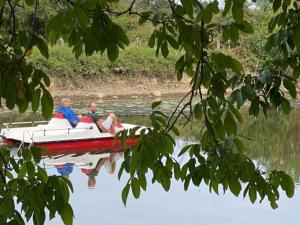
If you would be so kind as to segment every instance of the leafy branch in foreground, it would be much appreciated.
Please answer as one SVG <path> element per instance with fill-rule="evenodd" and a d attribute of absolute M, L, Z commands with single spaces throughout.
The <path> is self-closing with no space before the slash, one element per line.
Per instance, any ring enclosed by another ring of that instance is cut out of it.
<path fill-rule="evenodd" d="M 17 156 L 13 156 L 8 149 L 1 147 L 0 152 L 0 194 L 0 224 L 23 225 L 32 220 L 36 224 L 44 224 L 46 217 L 46 209 L 49 211 L 49 219 L 54 218 L 57 212 L 60 215 L 65 225 L 71 225 L 73 222 L 73 211 L 69 203 L 70 191 L 73 191 L 71 182 L 66 178 L 59 176 L 48 176 L 46 171 L 41 167 L 38 164 L 41 158 L 41 149 L 34 148 L 28 149 L 22 149 L 19 151 Z M 16 208 L 16 204 L 20 205 L 21 209 L 20 211 Z"/>
<path fill-rule="evenodd" d="M 169 190 L 172 177 L 182 180 L 186 191 L 191 181 L 197 187 L 203 180 L 210 189 L 219 194 L 219 186 L 223 187 L 224 193 L 228 188 L 236 197 L 241 193 L 243 183 L 245 184 L 243 193 L 244 197 L 248 194 L 252 204 L 256 201 L 258 194 L 261 202 L 266 196 L 272 208 L 277 208 L 277 201 L 279 197 L 279 186 L 283 189 L 288 197 L 292 197 L 294 193 L 294 184 L 292 178 L 283 171 L 272 171 L 268 174 L 256 166 L 243 152 L 244 146 L 239 137 L 238 128 L 238 122 L 242 123 L 243 119 L 238 109 L 249 100 L 250 104 L 249 113 L 255 116 L 262 110 L 266 116 L 269 109 L 273 107 L 280 108 L 286 113 L 290 112 L 291 107 L 289 102 L 281 88 L 282 81 L 292 98 L 296 98 L 295 78 L 291 77 L 287 68 L 288 64 L 282 65 L 283 60 L 275 60 L 265 65 L 258 76 L 244 73 L 243 67 L 237 60 L 220 52 L 210 51 L 210 44 L 213 38 L 213 33 L 219 26 L 211 24 L 212 16 L 219 12 L 218 2 L 213 2 L 206 5 L 200 5 L 198 12 L 194 17 L 195 8 L 199 7 L 197 1 L 190 1 L 191 5 L 182 4 L 175 7 L 183 10 L 173 11 L 173 17 L 177 24 L 173 28 L 177 31 L 176 48 L 180 48 L 184 53 L 176 64 L 177 79 L 180 80 L 184 71 L 192 77 L 191 90 L 179 103 L 170 118 L 158 111 L 153 111 L 151 117 L 153 128 L 143 132 L 139 143 L 132 150 L 128 150 L 120 171 L 120 176 L 124 170 L 131 175 L 122 193 L 122 198 L 125 205 L 130 188 L 135 198 L 139 198 L 141 188 L 146 189 L 145 177 L 149 170 L 153 172 L 152 182 L 159 182 L 165 190 Z M 182 149 L 178 156 L 188 153 L 190 158 L 186 164 L 180 165 L 173 157 L 175 140 L 168 132 L 172 131 L 176 135 L 180 134 L 175 126 L 182 116 L 188 122 L 197 123 L 201 125 L 199 144 L 188 145 Z M 230 23 L 231 31 L 231 41 L 236 42 L 238 38 L 239 32 L 249 33 L 253 32 L 252 25 L 243 19 L 243 7 L 244 1 L 227 1 L 222 15 L 226 15 L 231 10 L 234 21 Z M 156 38 L 157 53 L 161 50 L 163 56 L 167 58 L 168 52 L 167 41 L 163 40 L 168 36 L 169 30 L 165 29 L 164 25 L 159 25 L 150 38 L 149 46 L 154 47 Z M 281 54 L 291 64 L 289 56 L 295 56 L 295 51 L 284 48 L 288 52 Z M 228 40 L 227 30 L 222 29 L 223 39 Z M 192 104 L 196 97 L 200 97 L 196 104 Z M 189 17 L 193 22 L 180 19 Z M 296 46 L 291 39 L 289 45 Z M 276 43 L 272 43 L 271 47 L 276 47 Z"/>

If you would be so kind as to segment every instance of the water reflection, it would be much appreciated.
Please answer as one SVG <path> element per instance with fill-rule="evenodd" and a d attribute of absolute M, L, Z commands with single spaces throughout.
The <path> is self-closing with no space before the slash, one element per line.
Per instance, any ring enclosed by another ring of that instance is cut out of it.
<path fill-rule="evenodd" d="M 246 108 L 243 113 L 244 119 L 243 125 L 241 123 L 239 133 L 248 139 L 244 139 L 247 147 L 246 154 L 260 165 L 269 171 L 274 169 L 283 170 L 290 174 L 297 182 L 300 182 L 300 109 L 296 108 L 289 115 L 285 115 L 276 111 L 270 112 L 267 120 L 262 114 L 256 119 L 248 115 Z M 12 121 L 29 121 L 42 119 L 40 114 L 26 113 L 21 115 L 17 113 L 5 113 L 0 116 L 0 123 Z M 181 139 L 185 141 L 192 141 L 197 140 L 200 134 L 200 125 L 196 123 L 188 124 L 181 132 Z M 148 126 L 150 124 L 148 117 L 132 115 L 130 116 L 120 117 L 120 121 L 135 124 Z M 113 108 L 109 109 L 109 104 L 104 102 L 101 106 L 105 108 L 106 111 L 115 110 L 117 109 L 117 103 Z M 141 112 L 147 113 L 148 109 L 145 103 L 140 103 Z M 166 110 L 172 106 L 173 102 L 169 105 L 165 103 L 164 110 Z M 84 106 L 77 105 L 77 110 Z M 122 108 L 125 104 L 121 104 Z M 128 106 L 130 110 L 130 105 Z"/>
<path fill-rule="evenodd" d="M 183 185 L 173 180 L 170 192 L 166 194 L 159 185 L 151 184 L 150 178 L 146 192 L 141 194 L 141 199 L 135 200 L 130 194 L 127 207 L 122 206 L 121 192 L 128 178 L 125 173 L 119 182 L 116 175 L 122 160 L 122 155 L 115 157 L 111 154 L 86 153 L 82 155 L 77 154 L 52 156 L 52 159 L 43 159 L 44 166 L 50 174 L 68 176 L 74 187 L 74 192 L 71 196 L 71 203 L 75 212 L 75 225 L 97 225 L 101 224 L 120 225 L 163 225 L 167 224 L 178 225 L 184 224 L 193 225 L 205 225 L 209 224 L 218 225 L 295 225 L 300 221 L 299 207 L 300 195 L 300 188 L 296 189 L 294 198 L 288 199 L 282 195 L 279 204 L 279 209 L 272 211 L 267 201 L 252 205 L 248 199 L 236 198 L 230 194 L 220 195 L 210 194 L 205 185 L 198 188 L 191 187 L 188 192 L 183 192 Z M 244 122 L 240 127 L 239 133 L 249 139 L 245 139 L 247 148 L 246 154 L 260 165 L 268 170 L 279 169 L 291 174 L 296 181 L 300 182 L 300 109 L 295 109 L 291 114 L 287 116 L 275 111 L 270 113 L 266 120 L 262 115 L 256 119 L 247 115 L 246 109 L 244 113 Z M 125 121 L 132 124 L 149 125 L 147 117 L 132 115 L 149 113 L 150 103 L 142 102 L 136 104 L 121 104 L 117 102 L 113 104 L 102 102 L 101 106 L 105 112 L 114 111 L 120 114 L 126 105 L 126 113 L 133 116 L 121 117 L 121 121 Z M 200 133 L 200 126 L 196 124 L 188 124 L 182 131 L 182 137 L 176 142 L 178 149 L 189 141 L 197 140 Z M 41 115 L 29 113 L 22 114 L 6 112 L 0 116 L 0 123 L 14 121 L 29 121 L 42 119 Z M 59 218 L 45 224 L 58 225 L 62 224 Z M 86 108 L 86 105 L 75 105 L 76 109 Z M 173 103 L 163 109 L 168 112 Z M 180 158 L 179 162 L 184 162 L 186 158 Z M 136 105 L 140 105 L 135 110 Z"/>
<path fill-rule="evenodd" d="M 124 157 L 124 152 L 118 152 L 104 153 L 98 154 L 94 152 L 87 152 L 83 154 L 78 154 L 56 155 L 49 158 L 47 157 L 42 159 L 41 162 L 46 169 L 55 168 L 58 175 L 64 176 L 65 178 L 72 179 L 71 175 L 75 170 L 87 176 L 87 187 L 91 189 L 96 188 L 96 179 L 99 173 L 102 168 L 109 174 L 114 174 L 116 170 L 116 162 Z"/>
<path fill-rule="evenodd" d="M 229 193 L 217 195 L 209 193 L 208 189 L 206 185 L 201 185 L 200 188 L 190 187 L 189 191 L 184 192 L 182 183 L 173 180 L 170 192 L 165 193 L 160 185 L 152 184 L 149 176 L 148 181 L 147 192 L 142 192 L 139 200 L 135 200 L 130 193 L 126 208 L 122 205 L 121 192 L 128 178 L 127 174 L 123 175 L 120 181 L 118 181 L 116 172 L 119 168 L 124 153 L 120 152 L 118 153 L 108 153 L 102 154 L 88 153 L 81 155 L 77 154 L 53 156 L 51 159 L 46 158 L 42 161 L 50 174 L 61 174 L 58 170 L 59 166 L 65 167 L 74 187 L 74 194 L 71 195 L 71 203 L 73 207 L 75 215 L 74 225 L 97 225 L 101 224 L 120 225 L 163 225 L 167 224 L 178 225 L 184 224 L 193 225 L 205 225 L 209 224 L 220 225 L 294 225 L 300 220 L 299 209 L 299 190 L 297 188 L 294 199 L 287 199 L 283 193 L 279 203 L 279 209 L 275 210 L 271 209 L 267 201 L 265 201 L 261 204 L 257 203 L 253 206 L 248 199 L 243 199 L 241 195 L 238 199 Z M 46 224 L 55 225 L 61 225 L 61 221 L 58 218 Z M 182 140 L 177 140 L 176 145 L 178 149 L 187 143 Z M 178 160 L 183 162 L 187 159 L 183 157 Z M 94 187 L 92 191 L 87 189 Z"/>
<path fill-rule="evenodd" d="M 246 109 L 243 113 L 244 121 L 239 127 L 239 133 L 244 141 L 245 142 L 246 150 L 245 154 L 257 162 L 258 165 L 264 168 L 268 171 L 275 170 L 282 170 L 290 174 L 296 182 L 300 183 L 300 110 L 298 109 L 288 115 L 275 111 L 270 111 L 267 119 L 262 114 L 258 118 L 254 118 L 248 115 Z M 194 124 L 190 124 L 181 130 L 182 139 L 190 140 L 199 139 L 201 125 Z"/>

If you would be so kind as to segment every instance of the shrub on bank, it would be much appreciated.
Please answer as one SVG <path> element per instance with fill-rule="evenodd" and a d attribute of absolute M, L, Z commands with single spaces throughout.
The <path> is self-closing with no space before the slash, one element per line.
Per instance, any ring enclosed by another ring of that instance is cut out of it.
<path fill-rule="evenodd" d="M 179 56 L 179 52 L 171 51 L 168 58 L 164 59 L 162 56 L 156 57 L 155 53 L 155 49 L 151 49 L 143 44 L 133 44 L 124 50 L 126 51 L 121 51 L 118 59 L 114 62 L 110 62 L 107 57 L 106 53 L 103 54 L 97 53 L 87 57 L 83 54 L 76 60 L 72 51 L 67 45 L 60 45 L 49 47 L 49 59 L 44 59 L 38 50 L 34 49 L 30 59 L 30 61 L 51 76 L 58 76 L 81 75 L 86 78 L 93 76 L 100 76 L 103 78 L 107 78 L 113 73 L 118 73 L 125 76 L 128 75 L 138 75 L 153 76 L 163 78 L 173 76 L 174 72 L 174 65 L 176 60 Z"/>

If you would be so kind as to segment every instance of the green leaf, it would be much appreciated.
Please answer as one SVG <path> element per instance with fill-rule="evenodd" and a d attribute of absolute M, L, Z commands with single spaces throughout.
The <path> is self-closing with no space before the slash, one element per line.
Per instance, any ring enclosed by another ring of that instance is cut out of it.
<path fill-rule="evenodd" d="M 278 206 L 276 202 L 275 201 L 271 201 L 270 204 L 272 208 L 273 209 L 279 208 L 278 207 Z"/>
<path fill-rule="evenodd" d="M 52 96 L 50 94 L 47 90 L 43 90 L 43 94 L 41 100 L 42 110 L 42 114 L 45 119 L 48 119 L 52 117 L 53 109 L 53 105 L 54 105 Z"/>
<path fill-rule="evenodd" d="M 132 192 L 135 198 L 138 199 L 140 195 L 140 185 L 138 179 L 134 177 L 131 181 L 131 186 Z"/>
<path fill-rule="evenodd" d="M 218 194 L 218 184 L 216 180 L 215 179 L 211 179 L 210 184 L 210 185 L 213 189 L 216 194 Z"/>
<path fill-rule="evenodd" d="M 245 148 L 243 142 L 237 138 L 234 138 L 233 141 L 238 150 L 239 153 L 243 153 Z"/>
<path fill-rule="evenodd" d="M 243 96 L 245 96 L 248 100 L 253 101 L 254 101 L 254 100 L 256 96 L 255 91 L 253 89 L 250 85 L 246 85 L 247 86 L 243 86 L 241 89 Z"/>
<path fill-rule="evenodd" d="M 243 119 L 241 114 L 238 109 L 237 109 L 232 105 L 229 106 L 231 112 L 233 113 L 237 120 L 241 123 L 243 122 Z"/>
<path fill-rule="evenodd" d="M 169 191 L 171 183 L 170 178 L 164 175 L 161 179 L 162 179 L 161 182 L 161 183 L 163 187 L 166 192 Z"/>
<path fill-rule="evenodd" d="M 217 103 L 216 98 L 215 98 L 211 96 L 207 98 L 207 102 L 212 110 L 215 112 L 219 112 L 220 108 L 219 104 Z"/>
<path fill-rule="evenodd" d="M 249 110 L 249 114 L 251 115 L 258 116 L 259 112 L 259 107 L 260 101 L 259 103 L 259 98 L 257 97 L 251 104 Z"/>
<path fill-rule="evenodd" d="M 232 58 L 232 64 L 231 68 L 236 74 L 240 75 L 244 72 L 242 64 L 237 60 Z"/>
<path fill-rule="evenodd" d="M 244 12 L 243 5 L 238 4 L 234 3 L 232 7 L 232 14 L 235 21 L 239 22 L 243 20 L 244 16 Z"/>
<path fill-rule="evenodd" d="M 228 181 L 229 183 L 229 188 L 232 193 L 236 196 L 238 196 L 241 190 L 241 186 L 237 179 L 232 178 Z"/>
<path fill-rule="evenodd" d="M 206 23 L 207 24 L 211 22 L 213 16 L 212 12 L 208 9 L 204 9 L 202 10 L 198 13 L 197 18 L 196 20 L 198 21 L 203 20 L 205 24 Z"/>
<path fill-rule="evenodd" d="M 175 126 L 174 125 L 171 129 L 176 136 L 180 136 L 180 133 L 177 127 Z"/>
<path fill-rule="evenodd" d="M 224 139 L 225 137 L 225 131 L 223 123 L 221 120 L 217 120 L 214 125 L 215 131 L 217 135 L 220 139 Z"/>
<path fill-rule="evenodd" d="M 226 131 L 229 135 L 231 134 L 236 135 L 237 133 L 237 125 L 233 117 L 232 118 L 232 114 L 228 111 L 226 114 L 224 121 L 224 126 Z"/>
<path fill-rule="evenodd" d="M 191 18 L 193 18 L 193 0 L 180 0 L 181 3 L 185 11 L 189 16 Z"/>
<path fill-rule="evenodd" d="M 74 44 L 73 51 L 75 54 L 75 58 L 78 59 L 82 53 L 83 51 L 83 44 L 84 43 L 81 42 L 77 43 L 75 46 Z"/>
<path fill-rule="evenodd" d="M 116 44 L 112 44 L 108 46 L 107 49 L 107 53 L 108 57 L 111 62 L 115 61 L 118 58 L 119 54 L 119 49 L 117 45 Z"/>
<path fill-rule="evenodd" d="M 69 205 L 68 203 L 63 206 L 61 211 L 60 212 L 61 219 L 62 219 L 65 225 L 72 225 L 73 223 L 73 211 L 70 205 L 70 203 Z"/>
<path fill-rule="evenodd" d="M 48 46 L 45 40 L 43 40 L 43 39 L 36 35 L 34 35 L 34 44 L 36 44 L 40 52 L 45 58 L 49 58 L 49 53 Z"/>
<path fill-rule="evenodd" d="M 38 168 L 38 175 L 39 179 L 44 183 L 47 183 L 48 179 L 48 176 L 45 170 L 39 167 Z"/>
<path fill-rule="evenodd" d="M 215 0 L 215 1 L 208 4 L 206 8 L 210 10 L 212 12 L 216 14 L 219 13 L 219 9 L 218 5 L 219 5 L 218 1 Z"/>
<path fill-rule="evenodd" d="M 139 22 L 138 20 L 139 25 L 145 24 L 144 23 L 148 20 L 144 17 L 140 17 Z"/>
<path fill-rule="evenodd" d="M 167 35 L 167 39 L 168 43 L 175 49 L 178 49 L 179 48 L 179 44 L 178 43 L 175 39 L 175 38 L 169 35 Z"/>
<path fill-rule="evenodd" d="M 281 4 L 281 0 L 274 0 L 273 5 L 273 11 L 275 12 L 280 8 Z"/>
<path fill-rule="evenodd" d="M 148 42 L 148 46 L 151 48 L 153 48 L 155 44 L 156 31 L 152 33 Z"/>
<path fill-rule="evenodd" d="M 150 11 L 144 11 L 146 12 L 142 12 L 140 17 L 139 22 L 140 25 L 145 23 L 147 20 L 152 14 L 152 12 Z"/>
<path fill-rule="evenodd" d="M 291 110 L 291 105 L 289 101 L 283 97 L 282 97 L 281 101 L 281 105 L 282 109 L 283 110 L 285 114 L 289 114 Z"/>
<path fill-rule="evenodd" d="M 186 192 L 190 183 L 191 177 L 192 176 L 187 176 L 185 179 L 184 184 L 184 189 Z"/>
<path fill-rule="evenodd" d="M 248 21 L 244 20 L 242 21 L 238 24 L 237 25 L 240 31 L 242 31 L 242 32 L 250 34 L 254 32 L 253 26 L 248 22 Z"/>
<path fill-rule="evenodd" d="M 147 188 L 147 181 L 145 175 L 140 175 L 139 180 L 140 185 L 145 192 Z"/>
<path fill-rule="evenodd" d="M 165 57 L 163 58 L 167 58 L 169 53 L 168 46 L 167 42 L 165 40 L 162 44 L 161 49 L 162 55 Z"/>
<path fill-rule="evenodd" d="M 122 191 L 122 200 L 124 205 L 126 206 L 126 204 L 130 188 L 130 186 L 128 182 Z"/>
<path fill-rule="evenodd" d="M 273 95 L 271 96 L 271 100 L 275 107 L 277 107 L 281 105 L 282 96 L 281 95 L 279 91 L 275 91 Z"/>
<path fill-rule="evenodd" d="M 180 176 L 180 165 L 178 163 L 174 163 L 173 169 L 174 171 L 174 176 L 176 180 L 179 180 Z"/>
<path fill-rule="evenodd" d="M 74 9 L 75 10 L 75 14 L 77 17 L 79 21 L 79 23 L 83 26 L 87 26 L 89 22 L 89 18 L 86 11 L 82 8 L 82 6 L 78 4 Z"/>
<path fill-rule="evenodd" d="M 288 79 L 284 79 L 283 82 L 284 86 L 289 92 L 292 98 L 296 98 L 297 94 L 295 83 L 296 82 L 291 81 L 293 80 Z"/>
<path fill-rule="evenodd" d="M 163 101 L 155 101 L 157 102 L 153 102 L 151 106 L 152 110 L 159 106 L 162 102 Z"/>
<path fill-rule="evenodd" d="M 233 23 L 230 25 L 230 34 L 232 42 L 236 43 L 239 39 L 239 31 L 237 26 Z"/>
<path fill-rule="evenodd" d="M 201 120 L 203 112 L 202 109 L 202 104 L 201 103 L 197 103 L 195 106 L 194 110 L 194 114 L 196 119 Z"/>
<path fill-rule="evenodd" d="M 38 89 L 36 91 L 35 89 L 33 96 L 31 105 L 32 107 L 32 111 L 35 112 L 37 111 L 40 103 L 41 91 L 42 90 Z"/>
<path fill-rule="evenodd" d="M 298 55 L 300 52 L 300 26 L 299 23 L 296 29 L 295 29 L 293 37 L 295 45 L 297 49 Z"/>
<path fill-rule="evenodd" d="M 249 190 L 249 193 L 248 193 L 250 200 L 252 203 L 253 205 L 255 201 L 256 201 L 257 195 L 257 194 L 255 186 L 251 186 Z"/>
<path fill-rule="evenodd" d="M 19 179 L 23 179 L 25 177 L 27 170 L 27 166 L 25 162 L 24 165 L 23 163 L 19 171 L 18 176 Z"/>
<path fill-rule="evenodd" d="M 125 163 L 124 161 L 121 165 L 121 166 L 118 173 L 118 179 L 120 180 L 123 172 L 125 168 Z"/>
<path fill-rule="evenodd" d="M 182 78 L 185 64 L 185 60 L 184 56 L 181 56 L 177 61 L 175 65 L 176 75 L 177 75 L 177 79 L 179 82 Z"/>
<path fill-rule="evenodd" d="M 123 149 L 126 149 L 126 145 L 127 135 L 127 130 L 123 130 L 125 131 L 121 131 L 121 145 Z"/>
<path fill-rule="evenodd" d="M 17 97 L 17 89 L 16 85 L 14 81 L 10 81 L 7 85 L 5 92 L 6 104 L 7 108 L 11 110 L 13 109 L 16 103 Z"/>
<path fill-rule="evenodd" d="M 230 31 L 229 26 L 222 26 L 223 30 L 222 28 L 222 37 L 225 42 L 227 42 L 229 40 L 231 33 L 230 35 Z"/>
<path fill-rule="evenodd" d="M 25 0 L 26 4 L 29 6 L 33 6 L 35 2 L 35 0 Z"/>
<path fill-rule="evenodd" d="M 188 151 L 193 145 L 192 143 L 191 145 L 187 145 L 184 147 L 182 149 L 178 155 L 178 157 L 179 157 Z"/>
<path fill-rule="evenodd" d="M 227 14 L 230 10 L 232 6 L 233 0 L 225 0 L 225 4 L 224 9 L 222 14 L 223 16 L 227 15 Z"/>
<path fill-rule="evenodd" d="M 27 172 L 30 179 L 33 179 L 35 175 L 35 168 L 32 162 L 26 162 Z"/>
<path fill-rule="evenodd" d="M 293 197 L 294 193 L 295 186 L 293 181 L 291 177 L 288 175 L 284 173 L 281 176 L 281 180 L 280 184 L 282 188 L 286 193 L 286 194 L 289 198 Z"/>

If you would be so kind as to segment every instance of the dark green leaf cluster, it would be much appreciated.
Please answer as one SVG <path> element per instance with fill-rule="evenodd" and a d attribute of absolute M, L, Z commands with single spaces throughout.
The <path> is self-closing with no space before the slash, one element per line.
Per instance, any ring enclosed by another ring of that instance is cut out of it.
<path fill-rule="evenodd" d="M 44 118 L 49 118 L 52 116 L 53 106 L 53 100 L 48 90 L 50 84 L 50 80 L 48 76 L 41 70 L 37 69 L 31 65 L 19 62 L 17 57 L 6 53 L 2 52 L 0 59 L 1 68 L 0 69 L 1 76 L 0 81 L 1 87 L 0 92 L 0 96 L 6 99 L 6 104 L 7 108 L 12 109 L 17 106 L 20 112 L 25 112 L 28 108 L 28 107 L 31 102 L 31 107 L 33 112 L 37 111 L 39 107 L 41 98 L 42 110 Z M 45 55 L 49 54 L 48 53 L 48 48 L 44 41 L 40 38 L 35 36 L 34 41 Z M 18 49 L 13 49 L 16 51 Z"/>
<path fill-rule="evenodd" d="M 281 107 L 287 114 L 290 110 L 290 104 L 281 89 L 281 82 L 289 91 L 292 97 L 296 97 L 295 84 L 289 76 L 284 77 L 280 71 L 272 65 L 265 66 L 258 76 L 246 74 L 240 62 L 232 57 L 216 51 L 209 50 L 213 35 L 218 26 L 211 23 L 213 15 L 218 13 L 218 2 L 209 3 L 205 6 L 192 1 L 181 1 L 181 5 L 174 6 L 172 17 L 164 20 L 158 24 L 148 43 L 150 47 L 156 47 L 157 55 L 161 51 L 163 56 L 167 58 L 169 45 L 176 49 L 178 48 L 185 53 L 177 61 L 175 67 L 177 78 L 181 79 L 184 72 L 191 77 L 191 90 L 180 102 L 170 117 L 164 115 L 155 109 L 150 116 L 153 129 L 143 130 L 139 143 L 130 151 L 128 150 L 120 171 L 120 175 L 124 170 L 130 174 L 130 178 L 123 191 L 122 197 L 125 204 L 130 188 L 135 198 L 139 197 L 141 184 L 138 180 L 142 177 L 142 181 L 150 169 L 153 174 L 152 182 L 159 182 L 166 191 L 170 189 L 171 178 L 181 179 L 186 190 L 192 180 L 194 185 L 199 186 L 202 180 L 213 190 L 217 193 L 221 185 L 224 191 L 228 189 L 237 197 L 245 183 L 244 196 L 249 195 L 251 201 L 254 202 L 259 194 L 261 202 L 266 196 L 273 208 L 277 207 L 276 202 L 279 198 L 278 186 L 273 180 L 273 175 L 280 180 L 292 180 L 289 176 L 283 172 L 273 171 L 269 176 L 255 166 L 253 162 L 244 155 L 244 145 L 239 136 L 238 123 L 244 122 L 238 109 L 248 102 L 250 103 L 249 114 L 257 116 L 261 110 L 266 114 L 271 107 Z M 193 115 L 198 123 L 203 124 L 200 134 L 199 144 L 185 146 L 178 155 L 189 153 L 189 162 L 183 165 L 179 165 L 172 155 L 175 143 L 173 137 L 169 135 L 170 130 L 178 136 L 178 130 L 175 125 L 180 116 L 189 121 L 193 119 Z M 232 13 L 234 22 L 223 26 L 222 30 L 225 41 L 229 39 L 235 42 L 239 39 L 239 32 L 249 33 L 253 32 L 252 24 L 244 20 L 243 10 L 245 1 L 226 1 L 223 14 Z M 286 192 L 290 197 L 295 184 L 287 182 L 291 192 Z M 169 34 L 173 34 L 175 42 L 168 42 L 167 38 Z M 193 104 L 195 96 L 199 97 L 197 104 Z M 280 184 L 282 189 L 287 190 L 286 186 Z M 158 104 L 154 103 L 151 107 L 155 108 Z M 231 92 L 229 98 L 227 92 Z M 172 29 L 167 27 L 172 25 Z"/>
<path fill-rule="evenodd" d="M 254 29 L 244 14 L 245 0 L 226 0 L 222 16 L 232 16 L 228 23 L 212 23 L 219 12 L 218 0 L 204 4 L 196 0 L 168 1 L 171 14 L 155 14 L 151 11 L 138 12 L 134 6 L 137 1 L 132 1 L 124 11 L 115 10 L 114 0 L 100 1 L 96 0 L 80 1 L 67 0 L 62 2 L 63 6 L 50 21 L 47 27 L 47 39 L 53 44 L 62 37 L 72 48 L 77 59 L 84 50 L 87 56 L 95 52 L 106 53 L 111 62 L 118 58 L 119 50 L 130 44 L 123 29 L 112 18 L 127 14 L 139 17 L 139 23 L 151 22 L 154 28 L 148 43 L 149 47 L 156 49 L 156 55 L 160 54 L 167 59 L 170 49 L 177 49 L 181 55 L 175 65 L 176 79 L 181 80 L 184 73 L 191 77 L 191 89 L 174 110 L 170 117 L 157 110 L 159 102 L 152 105 L 153 111 L 150 116 L 152 128 L 142 129 L 139 141 L 131 150 L 127 150 L 120 170 L 119 177 L 124 170 L 131 175 L 122 193 L 122 198 L 125 204 L 130 189 L 136 199 L 140 196 L 141 188 L 146 191 L 147 185 L 146 174 L 151 170 L 153 174 L 152 182 L 159 182 L 166 191 L 170 190 L 172 176 L 182 181 L 186 190 L 191 182 L 198 187 L 203 180 L 217 194 L 220 186 L 238 196 L 245 183 L 244 196 L 248 195 L 253 203 L 259 194 L 261 200 L 267 197 L 272 207 L 276 209 L 279 196 L 278 188 L 281 187 L 290 198 L 293 194 L 295 184 L 286 173 L 274 171 L 267 175 L 254 165 L 252 161 L 244 155 L 244 145 L 240 138 L 238 125 L 244 121 L 238 110 L 244 105 L 249 104 L 249 114 L 256 116 L 262 111 L 266 116 L 270 108 L 280 108 L 287 113 L 291 110 L 290 102 L 285 95 L 287 90 L 294 99 L 297 93 L 295 86 L 300 73 L 299 56 L 300 43 L 299 16 L 299 1 L 288 1 L 276 0 L 272 1 L 274 12 L 281 11 L 270 21 L 269 28 L 271 34 L 266 44 L 266 51 L 278 49 L 277 59 L 271 60 L 258 70 L 258 75 L 246 74 L 240 62 L 233 57 L 212 48 L 215 35 L 221 34 L 225 42 L 230 41 L 237 43 L 242 33 L 247 34 L 252 33 Z M 4 17 L 9 22 L 5 25 L 8 31 L 0 35 L 0 56 L 1 64 L 0 71 L 1 97 L 5 97 L 7 106 L 11 109 L 17 104 L 21 112 L 25 111 L 30 101 L 34 111 L 38 109 L 40 98 L 44 117 L 50 117 L 53 107 L 53 102 L 50 94 L 47 90 L 49 79 L 43 72 L 28 64 L 26 58 L 30 56 L 32 47 L 36 46 L 44 57 L 48 58 L 48 48 L 44 38 L 40 37 L 36 30 L 39 0 L 25 0 L 26 5 L 34 7 L 32 31 L 17 26 L 13 0 L 0 0 L 0 27 Z M 181 166 L 173 156 L 175 140 L 171 134 L 179 135 L 177 124 L 182 117 L 187 122 L 199 123 L 202 127 L 199 131 L 200 137 L 197 143 L 183 148 L 180 154 L 189 154 L 189 161 Z M 41 200 L 50 212 L 50 219 L 58 210 L 65 223 L 69 223 L 72 211 L 67 202 L 68 197 L 58 192 L 53 188 L 63 186 L 59 178 L 47 178 L 52 183 L 43 187 L 53 187 L 48 190 L 53 198 Z M 22 178 L 35 177 L 35 171 L 24 161 L 20 161 L 21 169 L 15 172 Z M 133 130 L 120 132 L 116 137 L 121 139 L 123 147 L 126 148 L 126 138 L 133 138 L 137 127 Z M 34 217 L 38 221 L 43 221 L 43 214 Z M 62 209 L 63 202 L 67 206 Z"/>
<path fill-rule="evenodd" d="M 269 25 L 269 31 L 271 34 L 268 38 L 265 48 L 269 53 L 272 49 L 276 49 L 280 53 L 278 58 L 267 63 L 267 65 L 263 69 L 261 75 L 263 82 L 276 83 L 277 86 L 282 85 L 287 89 L 292 98 L 296 98 L 297 93 L 296 90 L 296 82 L 299 77 L 300 73 L 299 58 L 300 60 L 300 37 L 299 12 L 300 6 L 298 1 L 286 1 L 276 0 L 271 3 L 273 3 L 273 9 L 274 13 L 278 12 L 281 9 L 279 13 L 270 20 Z M 274 100 L 279 105 L 280 96 L 277 91 L 273 96 Z M 290 111 L 288 104 L 284 99 L 285 111 Z"/>
<path fill-rule="evenodd" d="M 119 48 L 123 49 L 130 43 L 125 33 L 121 27 L 114 22 L 112 20 L 103 10 L 107 7 L 110 2 L 89 1 L 83 2 L 77 1 L 72 8 L 67 8 L 60 11 L 56 16 L 51 19 L 47 28 L 47 31 L 50 43 L 55 44 L 61 35 L 67 43 L 72 47 L 76 58 L 80 56 L 83 50 L 85 51 L 86 55 L 91 55 L 95 52 L 102 52 L 106 51 L 108 57 L 111 61 L 115 61 L 118 57 L 119 53 Z"/>
<path fill-rule="evenodd" d="M 146 192 L 147 184 L 146 176 L 150 170 L 152 173 L 152 183 L 159 182 L 166 192 L 170 189 L 172 180 L 175 179 L 182 182 L 186 191 L 191 183 L 198 188 L 203 181 L 208 186 L 209 190 L 219 194 L 221 188 L 224 193 L 229 189 L 236 197 L 243 191 L 244 199 L 247 195 L 253 204 L 259 196 L 261 202 L 266 198 L 268 199 L 272 208 L 277 208 L 277 201 L 279 198 L 278 188 L 281 187 L 286 193 L 288 197 L 292 197 L 294 193 L 294 184 L 290 176 L 281 171 L 272 171 L 268 176 L 255 165 L 252 161 L 239 151 L 235 153 L 229 149 L 224 149 L 218 154 L 213 154 L 203 149 L 203 143 L 199 144 L 190 144 L 183 147 L 176 158 L 172 157 L 173 152 L 173 148 L 175 144 L 173 138 L 167 134 L 154 128 L 154 129 L 143 130 L 141 139 L 136 146 L 125 151 L 125 159 L 121 166 L 118 176 L 120 177 L 124 171 L 130 174 L 130 178 L 127 183 L 122 192 L 122 199 L 125 206 L 130 190 L 135 198 L 140 198 L 141 188 Z M 175 159 L 185 154 L 189 154 L 189 159 L 185 164 L 181 164 Z M 242 143 L 237 139 L 233 139 L 231 145 L 235 145 L 240 150 L 244 148 Z M 147 135 L 143 134 L 148 131 Z"/>
<path fill-rule="evenodd" d="M 1 211 L 0 216 L 0 224 L 14 224 L 23 225 L 32 220 L 34 224 L 41 225 L 45 223 L 47 209 L 49 213 L 49 219 L 54 218 L 57 213 L 60 215 L 65 225 L 71 225 L 73 222 L 73 212 L 69 202 L 70 191 L 73 191 L 72 185 L 68 179 L 58 176 L 48 176 L 45 170 L 41 167 L 38 164 L 41 158 L 41 154 L 46 152 L 44 150 L 36 148 L 26 149 L 22 149 L 18 152 L 18 156 L 13 156 L 10 151 L 2 147 L 0 151 L 0 206 Z M 19 205 L 21 210 L 19 211 L 16 205 Z"/>

